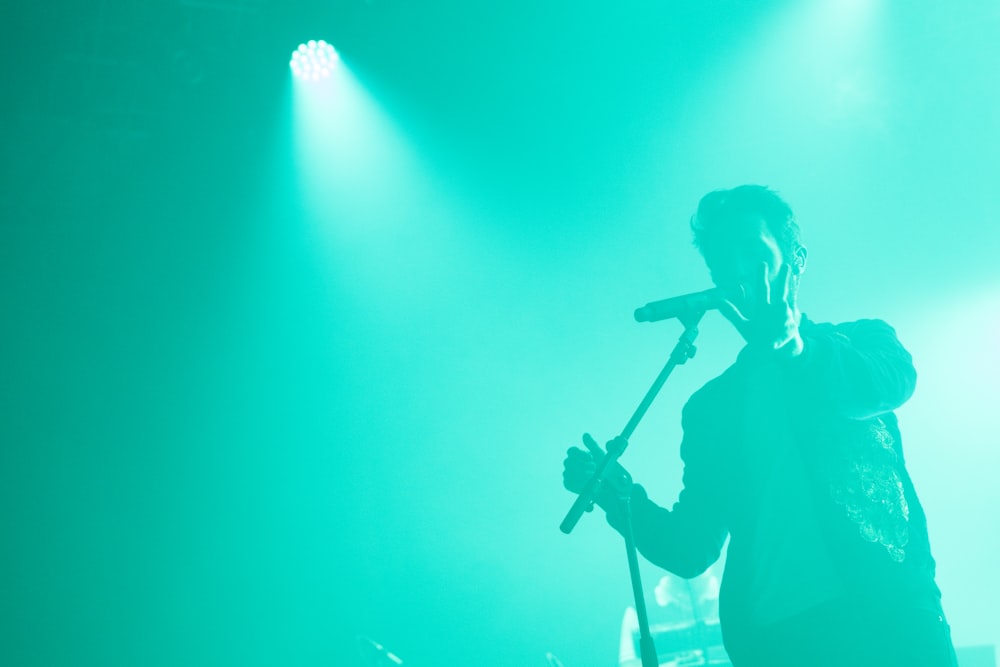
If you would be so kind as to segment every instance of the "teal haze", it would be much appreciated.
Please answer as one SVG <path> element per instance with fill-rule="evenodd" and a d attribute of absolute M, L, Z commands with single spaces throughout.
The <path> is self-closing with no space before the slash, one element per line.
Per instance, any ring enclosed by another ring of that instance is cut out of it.
<path fill-rule="evenodd" d="M 996 554 L 1000 552 L 996 379 L 1000 374 L 1000 92 L 1000 12 L 987 0 L 962 4 L 870 0 L 749 3 L 420 3 L 375 0 L 371 3 L 264 3 L 229 56 L 201 46 L 206 78 L 156 79 L 170 94 L 150 85 L 141 142 L 78 119 L 42 81 L 21 75 L 21 105 L 3 113 L 9 132 L 2 216 L 3 392 L 3 598 L 0 662 L 13 665 L 354 665 L 359 633 L 379 641 L 414 667 L 453 664 L 543 667 L 548 650 L 569 666 L 617 664 L 619 627 L 630 596 L 623 547 L 599 514 L 587 514 L 570 537 L 557 528 L 573 497 L 561 488 L 561 459 L 585 430 L 605 441 L 620 431 L 681 332 L 679 323 L 636 324 L 631 311 L 646 302 L 711 286 L 687 222 L 703 193 L 747 182 L 774 186 L 795 208 L 810 255 L 799 304 L 814 321 L 885 318 L 913 354 L 919 377 L 916 395 L 898 412 L 910 469 L 927 513 L 944 601 L 958 646 L 1000 643 Z M 717 312 L 704 317 L 696 358 L 676 373 L 636 432 L 622 463 L 667 505 L 680 488 L 679 412 L 688 395 L 734 360 L 742 341 Z M 342 57 L 328 79 L 294 80 L 287 59 L 298 42 L 327 39 Z M 24 9 L 23 41 L 83 27 Z M 90 82 L 90 93 L 70 98 L 91 111 L 117 90 Z M 661 576 L 644 564 L 647 589 Z"/>

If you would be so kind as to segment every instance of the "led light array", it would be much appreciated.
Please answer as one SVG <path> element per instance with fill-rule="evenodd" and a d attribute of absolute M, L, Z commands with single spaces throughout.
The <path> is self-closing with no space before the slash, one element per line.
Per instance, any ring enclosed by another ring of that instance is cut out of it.
<path fill-rule="evenodd" d="M 307 80 L 318 80 L 329 75 L 331 69 L 340 58 L 332 46 L 323 40 L 311 40 L 308 42 L 300 45 L 292 55 L 290 66 L 295 76 Z"/>

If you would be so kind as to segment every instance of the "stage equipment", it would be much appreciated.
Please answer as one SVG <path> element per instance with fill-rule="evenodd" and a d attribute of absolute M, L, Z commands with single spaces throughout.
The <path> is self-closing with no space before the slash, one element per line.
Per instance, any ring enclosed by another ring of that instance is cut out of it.
<path fill-rule="evenodd" d="M 301 79 L 315 81 L 328 76 L 332 68 L 339 60 L 339 56 L 333 47 L 324 40 L 312 40 L 300 45 L 293 53 L 289 64 L 294 75 Z"/>
<path fill-rule="evenodd" d="M 606 453 L 596 444 L 585 438 L 588 447 L 597 462 L 596 472 L 587 483 L 560 525 L 560 530 L 567 534 L 571 532 L 584 512 L 593 508 L 597 491 L 604 482 L 609 469 L 624 474 L 624 478 L 615 479 L 609 486 L 619 494 L 625 516 L 623 533 L 640 633 L 641 667 L 658 667 L 657 651 L 650 630 L 639 571 L 637 552 L 632 531 L 630 502 L 631 480 L 627 473 L 617 462 L 628 446 L 628 440 L 674 368 L 685 363 L 695 355 L 696 350 L 694 342 L 698 334 L 697 326 L 707 310 L 706 298 L 692 298 L 688 297 L 679 297 L 688 305 L 672 311 L 671 317 L 677 317 L 685 327 L 666 364 L 659 374 L 620 434 L 608 443 Z"/>

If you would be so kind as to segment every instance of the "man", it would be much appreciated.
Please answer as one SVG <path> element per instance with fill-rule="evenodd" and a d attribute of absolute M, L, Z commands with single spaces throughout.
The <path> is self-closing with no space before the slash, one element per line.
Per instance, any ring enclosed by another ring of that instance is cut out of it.
<path fill-rule="evenodd" d="M 917 377 L 909 356 L 890 326 L 876 319 L 834 325 L 813 323 L 799 312 L 797 296 L 808 256 L 790 207 L 774 192 L 761 186 L 747 185 L 705 195 L 691 224 L 696 243 L 725 301 L 719 309 L 748 342 L 733 365 L 690 397 L 682 413 L 683 490 L 670 511 L 652 502 L 638 483 L 631 487 L 634 534 L 639 551 L 651 562 L 683 577 L 695 577 L 717 560 L 728 535 L 729 545 L 720 598 L 720 613 L 726 648 L 735 667 L 784 665 L 831 666 L 953 667 L 955 659 L 928 541 L 925 517 L 906 469 L 897 421 L 893 411 L 911 397 Z M 565 462 L 564 485 L 578 493 L 595 468 L 591 453 L 572 447 Z M 611 525 L 620 531 L 624 517 L 618 494 L 606 484 L 597 497 Z"/>

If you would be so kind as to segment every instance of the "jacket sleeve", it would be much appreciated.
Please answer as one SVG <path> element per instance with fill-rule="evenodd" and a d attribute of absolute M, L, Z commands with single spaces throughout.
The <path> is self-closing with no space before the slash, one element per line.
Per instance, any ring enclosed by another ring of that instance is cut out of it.
<path fill-rule="evenodd" d="M 898 340 L 892 327 L 880 320 L 862 320 L 846 324 L 816 326 L 803 333 L 804 347 L 803 355 L 797 360 L 795 372 L 818 392 L 818 398 L 838 415 L 857 420 L 870 418 L 896 409 L 908 400 L 915 389 L 916 375 L 911 356 Z"/>
<path fill-rule="evenodd" d="M 684 434 L 681 447 L 681 455 L 684 462 L 683 487 L 672 509 L 668 510 L 651 501 L 640 484 L 634 484 L 631 500 L 633 532 L 637 548 L 647 560 L 681 577 L 690 578 L 701 574 L 718 559 L 728 534 L 723 512 L 723 491 L 720 487 L 722 477 L 717 461 L 712 460 L 710 453 L 712 435 L 709 430 L 710 415 L 700 413 L 695 405 L 697 393 L 685 407 L 682 419 Z M 608 512 L 608 522 L 621 533 L 627 519 L 621 509 Z"/>

